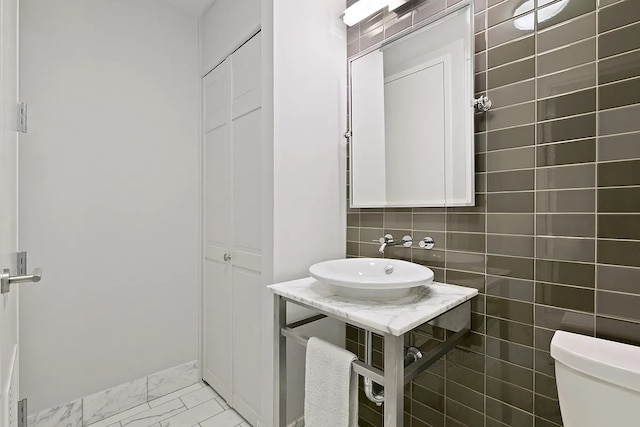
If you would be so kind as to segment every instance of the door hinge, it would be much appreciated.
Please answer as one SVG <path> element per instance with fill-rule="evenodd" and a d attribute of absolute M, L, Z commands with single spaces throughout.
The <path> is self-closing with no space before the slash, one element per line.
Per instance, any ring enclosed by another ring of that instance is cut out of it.
<path fill-rule="evenodd" d="M 19 132 L 23 133 L 27 133 L 27 103 L 23 102 L 22 102 L 18 104 L 18 121 L 17 128 Z"/>
<path fill-rule="evenodd" d="M 17 275 L 19 276 L 23 276 L 27 274 L 27 252 L 18 252 L 17 255 Z"/>
<path fill-rule="evenodd" d="M 18 427 L 27 427 L 28 423 L 27 422 L 27 400 L 26 398 L 19 401 L 18 402 Z"/>

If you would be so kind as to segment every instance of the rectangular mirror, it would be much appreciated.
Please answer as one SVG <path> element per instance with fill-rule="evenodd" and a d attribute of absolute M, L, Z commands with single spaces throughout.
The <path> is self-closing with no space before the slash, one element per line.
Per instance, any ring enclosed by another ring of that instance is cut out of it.
<path fill-rule="evenodd" d="M 349 61 L 350 89 L 350 198 L 352 207 L 414 207 L 469 206 L 474 204 L 473 70 L 473 20 L 472 5 L 468 1 L 460 7 L 419 28 L 414 28 Z"/>

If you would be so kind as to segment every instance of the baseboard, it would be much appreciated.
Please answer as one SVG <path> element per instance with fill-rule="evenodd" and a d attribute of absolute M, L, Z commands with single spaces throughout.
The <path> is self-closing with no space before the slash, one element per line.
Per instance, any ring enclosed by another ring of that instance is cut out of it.
<path fill-rule="evenodd" d="M 43 411 L 28 417 L 28 426 L 33 427 L 52 427 L 64 425 L 66 427 L 82 427 L 95 424 L 113 415 L 152 401 L 156 399 L 199 382 L 199 376 L 198 361 L 193 361 L 123 384 L 119 385 Z"/>

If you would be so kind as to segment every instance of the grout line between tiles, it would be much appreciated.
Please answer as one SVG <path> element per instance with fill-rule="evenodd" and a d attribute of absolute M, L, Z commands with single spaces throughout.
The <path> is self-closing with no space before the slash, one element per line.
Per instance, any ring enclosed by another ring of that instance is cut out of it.
<path fill-rule="evenodd" d="M 483 341 L 483 347 L 482 349 L 483 355 L 483 413 L 484 411 L 483 420 L 484 427 L 488 426 L 487 425 L 487 357 L 486 359 L 487 348 L 486 337 Z M 482 329 L 486 335 L 487 329 L 486 304 L 486 290 L 487 258 L 486 253 L 488 248 L 487 243 L 487 238 L 485 237 L 484 247 L 485 251 L 483 264 L 484 284 L 483 284 L 485 295 L 477 298 L 483 298 L 484 300 L 483 304 L 484 310 L 482 317 Z M 484 211 L 484 225 L 485 233 L 488 229 L 488 206 L 485 202 Z M 488 19 L 489 11 L 486 3 L 484 4 L 487 9 L 485 16 L 485 37 L 488 37 Z M 485 86 L 487 89 L 487 94 L 489 91 L 489 83 L 488 78 L 489 74 L 487 70 L 485 77 Z M 488 155 L 484 155 L 484 170 L 488 171 Z M 488 133 L 485 133 L 485 151 L 488 147 Z M 486 54 L 486 66 L 488 70 L 489 65 L 488 48 Z M 486 174 L 485 179 L 485 184 L 488 188 L 487 176 Z M 485 122 L 486 120 L 489 113 L 485 113 Z"/>
<path fill-rule="evenodd" d="M 549 119 L 539 120 L 541 121 L 536 121 L 536 124 L 541 124 L 570 119 L 592 115 L 596 114 L 596 108 L 594 108 L 594 110 L 583 113 L 576 114 L 557 117 Z M 536 101 L 537 99 L 537 92 L 536 94 Z M 618 108 L 624 108 L 622 107 L 615 107 Z M 536 117 L 537 115 L 537 110 L 536 112 Z M 613 107 L 612 110 L 614 109 Z"/>
<path fill-rule="evenodd" d="M 628 104 L 599 110 L 594 110 L 594 112 L 599 113 L 604 112 L 619 111 L 617 110 L 636 108 L 640 107 L 640 103 L 636 103 L 632 104 Z M 625 133 L 636 133 L 640 131 L 638 130 L 633 130 L 635 131 L 622 132 Z M 605 134 L 603 135 L 596 135 L 599 136 L 610 136 L 614 134 Z M 596 126 L 598 131 L 599 130 L 600 126 Z"/>
<path fill-rule="evenodd" d="M 579 88 L 577 89 L 548 96 L 544 96 L 542 97 L 538 96 L 537 101 L 546 101 L 571 95 L 581 92 L 583 92 L 594 89 L 597 93 L 598 86 L 596 84 L 585 87 Z M 595 112 L 597 107 L 597 102 L 596 106 L 592 112 Z M 592 63 L 588 64 L 585 65 L 594 64 Z M 554 120 L 553 118 L 548 120 Z M 584 65 L 584 64 L 579 67 Z"/>
<path fill-rule="evenodd" d="M 531 368 L 519 365 L 506 360 L 501 359 L 494 357 L 490 355 L 487 355 L 486 357 L 509 365 L 515 367 L 523 369 L 529 371 L 533 374 L 535 374 L 535 371 Z M 492 377 L 493 378 L 497 378 L 491 375 L 487 375 Z"/>
<path fill-rule="evenodd" d="M 599 28 L 600 16 L 600 11 L 596 15 L 595 25 L 597 37 L 595 57 L 596 59 L 596 87 L 599 87 L 596 91 L 596 136 L 596 161 L 599 162 L 600 142 L 600 86 L 600 60 L 599 56 L 600 36 Z M 597 335 L 597 320 L 596 315 L 598 312 L 598 271 L 598 244 L 594 244 L 594 261 L 596 261 L 594 275 L 594 288 L 595 290 L 593 298 L 594 315 L 593 320 L 593 327 L 594 335 Z M 598 197 L 599 191 L 595 191 L 595 203 L 594 212 L 596 213 L 594 227 L 594 235 L 598 237 L 599 212 Z M 599 183 L 599 167 L 596 167 L 595 174 L 595 181 L 597 187 Z"/>
<path fill-rule="evenodd" d="M 604 263 L 597 263 L 601 266 L 612 267 L 624 268 L 627 269 L 636 270 L 640 272 L 640 266 L 634 266 L 622 265 L 624 266 L 614 264 Z"/>
<path fill-rule="evenodd" d="M 634 21 L 630 23 L 622 25 L 606 31 L 602 32 L 598 32 L 598 35 L 606 35 L 618 30 L 625 29 L 639 24 L 639 21 Z M 595 21 L 599 21 L 598 16 Z M 599 27 L 597 24 L 597 28 Z"/>
<path fill-rule="evenodd" d="M 492 107 L 491 111 L 495 112 L 493 113 L 503 111 L 510 108 L 517 107 L 522 107 L 526 105 L 527 104 L 532 104 L 535 102 L 532 100 L 528 100 L 520 102 L 519 102 L 498 107 Z M 495 89 L 501 90 L 500 89 L 508 88 L 506 87 L 510 85 L 503 85 L 505 86 L 500 86 Z M 490 90 L 486 90 L 488 91 L 480 91 L 483 92 L 487 92 L 488 96 L 491 98 L 490 94 Z M 520 83 L 522 82 L 518 82 L 516 83 Z"/>
<path fill-rule="evenodd" d="M 620 79 L 612 81 L 605 83 L 599 83 L 597 82 L 595 87 L 599 87 L 598 88 L 611 86 L 622 82 L 627 82 L 635 80 L 640 80 L 640 76 L 636 75 L 637 76 L 633 76 Z M 627 104 L 629 105 L 624 105 L 626 106 L 635 105 L 633 104 Z M 601 62 L 599 60 L 595 62 L 597 63 Z M 596 76 L 597 81 L 598 80 L 598 76 Z"/>
<path fill-rule="evenodd" d="M 627 132 L 615 133 L 603 135 L 599 135 L 598 138 L 605 138 L 619 136 L 629 135 L 636 134 L 640 134 L 640 131 L 629 131 Z"/>
<path fill-rule="evenodd" d="M 572 42 L 547 50 L 543 52 L 538 52 L 537 56 L 544 56 L 548 54 L 562 50 L 570 47 L 575 46 L 584 42 L 597 39 L 597 35 L 595 32 L 592 36 L 585 38 Z M 563 71 L 567 69 L 574 68 L 594 61 L 589 61 L 579 64 L 577 64 L 562 70 Z M 559 71 L 554 71 L 554 72 L 540 75 L 545 78 L 548 75 L 557 73 Z"/>
<path fill-rule="evenodd" d="M 634 49 L 611 55 L 601 59 L 597 58 L 597 62 L 605 62 L 611 59 L 613 59 L 621 57 L 629 54 L 633 54 L 640 53 L 640 48 L 635 48 L 637 49 Z"/>
<path fill-rule="evenodd" d="M 596 290 L 594 287 L 584 286 L 559 282 L 553 282 L 546 280 L 531 280 L 538 283 L 543 284 L 564 287 L 585 290 L 591 290 L 595 292 Z M 595 264 L 589 264 L 587 265 L 591 265 L 595 266 Z"/>
<path fill-rule="evenodd" d="M 536 76 L 541 79 L 544 78 L 550 77 L 564 73 L 577 70 L 578 69 L 587 66 L 593 65 L 595 66 L 597 62 L 595 58 L 593 61 L 590 61 L 576 65 L 566 68 L 548 73 L 546 74 Z M 595 83 L 593 86 L 588 86 L 591 87 L 596 87 Z"/>
<path fill-rule="evenodd" d="M 482 133 L 486 133 L 487 135 L 493 132 L 516 128 L 525 126 L 534 125 L 536 124 L 532 122 L 531 123 L 527 123 L 514 125 L 496 129 L 487 129 L 483 131 L 476 133 L 478 134 Z"/>
<path fill-rule="evenodd" d="M 597 190 L 597 187 L 569 187 L 571 188 L 565 187 L 559 187 L 557 188 L 549 188 L 537 189 L 535 193 L 553 192 L 563 192 L 585 190 Z M 591 213 L 593 212 L 585 212 L 587 213 Z"/>
<path fill-rule="evenodd" d="M 631 296 L 638 298 L 640 298 L 640 294 L 631 292 L 627 292 L 611 290 L 607 289 L 594 289 L 599 293 L 608 293 L 620 295 Z M 637 322 L 640 322 L 640 319 L 638 319 Z M 609 316 L 613 316 L 615 315 L 611 315 Z"/>
<path fill-rule="evenodd" d="M 504 46 L 510 43 L 520 41 L 532 35 L 532 33 L 510 39 L 492 46 L 489 43 L 489 33 L 502 25 L 506 26 L 506 25 L 510 21 L 506 21 L 491 27 L 487 28 L 486 31 L 487 43 L 485 51 L 489 52 L 489 50 Z"/>
<path fill-rule="evenodd" d="M 487 63 L 487 68 L 484 72 L 493 71 L 497 71 L 500 69 L 517 63 L 529 61 L 537 55 L 533 54 L 525 57 L 520 58 L 504 63 L 492 67 Z M 515 82 L 505 85 L 497 86 L 500 87 L 522 82 L 526 80 L 524 80 Z M 523 40 L 533 35 L 528 35 L 520 40 Z M 505 45 L 510 44 L 517 40 L 507 42 Z M 488 53 L 493 50 L 497 48 L 491 48 L 493 49 L 488 49 Z M 489 61 L 489 57 L 487 54 L 487 61 Z M 528 80 L 530 79 L 525 79 Z"/>
<path fill-rule="evenodd" d="M 632 319 L 605 313 L 595 313 L 594 316 L 597 320 L 598 317 L 611 320 L 614 320 L 640 326 L 640 320 L 636 319 Z M 595 331 L 596 333 L 597 335 L 597 331 Z"/>
<path fill-rule="evenodd" d="M 636 243 L 640 243 L 640 239 L 619 238 L 615 238 L 605 237 L 607 238 L 599 237 L 595 237 L 598 241 L 613 242 L 625 242 Z M 597 217 L 596 219 L 596 227 L 597 225 Z"/>
<path fill-rule="evenodd" d="M 559 23 L 539 31 L 539 34 L 544 34 L 555 29 L 565 26 L 565 25 L 573 23 L 590 15 L 595 14 L 598 12 L 594 9 L 593 11 L 587 12 L 577 16 L 570 19 L 568 19 Z M 597 32 L 597 27 L 596 30 Z"/>
<path fill-rule="evenodd" d="M 531 82 L 535 80 L 535 76 L 533 77 L 527 78 L 522 80 L 507 84 L 494 88 L 488 89 L 487 91 L 489 92 L 494 91 L 500 89 L 508 89 L 509 87 L 513 87 L 523 83 L 526 83 Z M 494 110 L 495 112 L 495 110 L 492 106 L 492 110 Z M 503 108 L 504 107 L 500 107 L 496 109 Z M 529 102 L 533 100 L 528 101 Z M 476 73 L 479 74 L 481 73 Z M 487 131 L 482 131 L 485 132 Z"/>
<path fill-rule="evenodd" d="M 522 322 L 499 316 L 487 314 L 487 318 L 492 319 L 504 321 L 515 324 L 523 326 L 527 326 L 533 328 L 534 328 L 534 325 L 530 323 Z M 533 344 L 530 346 L 526 344 L 515 342 L 499 336 L 491 335 L 487 334 L 488 336 L 510 342 L 528 347 L 535 348 Z M 523 302 L 521 303 L 531 304 L 533 309 L 534 302 Z M 497 297 L 495 298 L 499 298 L 501 297 Z M 507 300 L 510 301 L 512 300 Z"/>
<path fill-rule="evenodd" d="M 552 169 L 568 168 L 585 165 L 594 165 L 598 162 L 594 161 L 578 163 L 566 164 L 557 165 L 543 166 L 536 166 L 536 169 Z M 595 184 L 593 188 L 596 188 Z"/>

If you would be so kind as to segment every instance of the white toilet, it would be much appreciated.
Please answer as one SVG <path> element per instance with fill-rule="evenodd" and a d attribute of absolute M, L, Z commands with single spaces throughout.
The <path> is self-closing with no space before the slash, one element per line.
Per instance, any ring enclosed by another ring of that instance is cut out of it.
<path fill-rule="evenodd" d="M 551 355 L 555 360 L 557 386 L 563 423 L 565 427 L 601 427 L 605 426 L 626 427 L 640 427 L 640 347 L 628 345 L 558 330 L 554 335 L 551 344 Z"/>

